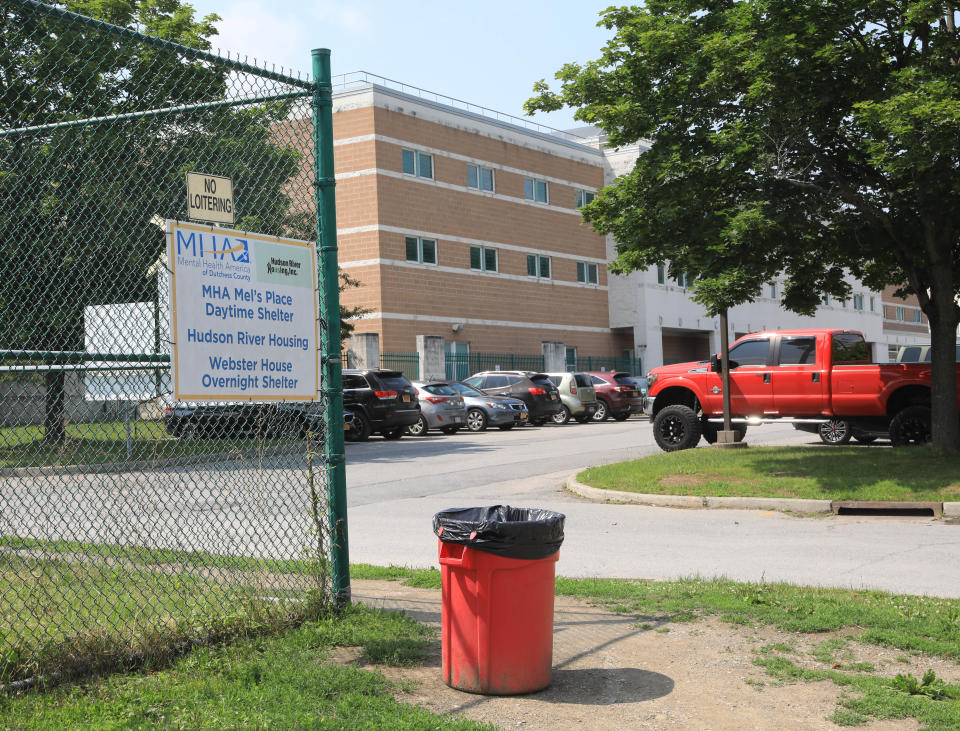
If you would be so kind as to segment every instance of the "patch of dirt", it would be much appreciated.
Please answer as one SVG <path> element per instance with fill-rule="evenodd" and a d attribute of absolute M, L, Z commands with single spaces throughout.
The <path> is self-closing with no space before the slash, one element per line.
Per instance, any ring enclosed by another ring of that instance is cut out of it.
<path fill-rule="evenodd" d="M 941 489 L 940 492 L 942 496 L 951 496 L 960 495 L 960 484 L 951 484 Z"/>
<path fill-rule="evenodd" d="M 701 474 L 686 474 L 674 473 L 665 475 L 658 480 L 658 484 L 665 487 L 678 487 L 682 488 L 693 487 L 699 487 L 709 480 L 709 477 Z"/>
<path fill-rule="evenodd" d="M 398 700 L 422 706 L 436 714 L 458 714 L 502 728 L 551 729 L 614 728 L 649 729 L 840 729 L 829 720 L 844 689 L 829 681 L 781 684 L 752 662 L 760 651 L 773 652 L 771 645 L 790 646 L 783 656 L 804 667 L 830 668 L 809 656 L 825 640 L 844 637 L 844 633 L 798 636 L 767 628 L 743 628 L 710 618 L 686 624 L 654 619 L 639 627 L 633 619 L 565 597 L 557 597 L 555 609 L 553 679 L 549 688 L 524 696 L 483 696 L 452 689 L 443 682 L 439 640 L 422 666 L 409 668 L 375 666 L 395 688 Z M 958 682 L 960 667 L 947 661 L 902 661 L 905 653 L 847 641 L 833 652 L 838 665 L 873 662 L 876 672 L 888 677 L 903 672 L 919 676 L 930 667 L 947 682 Z M 360 592 L 355 584 L 355 598 L 368 604 L 401 609 L 421 620 L 439 626 L 439 592 L 413 589 L 389 582 L 364 582 Z M 874 722 L 863 728 L 880 731 L 918 728 L 914 720 Z M 365 667 L 356 648 L 340 648 L 331 659 Z"/>

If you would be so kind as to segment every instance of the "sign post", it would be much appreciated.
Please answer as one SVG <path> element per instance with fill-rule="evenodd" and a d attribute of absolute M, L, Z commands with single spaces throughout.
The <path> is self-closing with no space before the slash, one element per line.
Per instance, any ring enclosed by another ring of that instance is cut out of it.
<path fill-rule="evenodd" d="M 314 243 L 172 221 L 167 221 L 167 252 L 170 269 L 171 349 L 171 374 L 175 399 L 189 401 L 316 401 L 319 389 L 317 263 Z"/>

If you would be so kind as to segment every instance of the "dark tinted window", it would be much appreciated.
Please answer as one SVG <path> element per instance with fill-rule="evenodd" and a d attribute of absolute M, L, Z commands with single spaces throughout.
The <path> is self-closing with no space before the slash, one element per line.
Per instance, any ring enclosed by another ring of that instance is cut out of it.
<path fill-rule="evenodd" d="M 834 364 L 847 363 L 861 363 L 870 362 L 870 355 L 865 341 L 860 333 L 838 333 L 833 336 L 832 351 Z"/>
<path fill-rule="evenodd" d="M 617 384 L 631 387 L 635 387 L 635 385 L 632 378 L 625 374 L 617 374 L 614 376 L 614 380 Z"/>
<path fill-rule="evenodd" d="M 382 385 L 382 390 L 402 390 L 411 388 L 411 384 L 406 378 L 401 375 L 392 375 L 388 376 L 380 375 L 375 378 Z"/>
<path fill-rule="evenodd" d="M 815 351 L 816 341 L 815 337 L 790 337 L 792 338 L 782 338 L 780 348 L 780 365 L 797 364 L 815 364 Z"/>
<path fill-rule="evenodd" d="M 521 383 L 524 379 L 524 377 L 516 374 L 506 375 L 508 385 L 515 385 Z"/>
<path fill-rule="evenodd" d="M 506 375 L 486 375 L 483 386 L 485 389 L 506 387 L 508 384 Z"/>
<path fill-rule="evenodd" d="M 485 394 L 483 394 L 475 388 L 473 388 L 463 383 L 454 382 L 454 383 L 449 384 L 451 388 L 463 395 L 468 396 L 474 396 L 481 397 Z"/>
<path fill-rule="evenodd" d="M 551 378 L 542 374 L 538 374 L 530 379 L 530 380 L 539 385 L 544 386 L 552 386 L 553 384 Z"/>
<path fill-rule="evenodd" d="M 562 376 L 554 375 L 553 376 L 549 376 L 549 379 L 554 385 L 559 387 L 560 384 L 562 379 Z"/>
<path fill-rule="evenodd" d="M 443 395 L 447 396 L 452 395 L 456 395 L 456 393 L 449 385 L 443 384 L 433 384 L 424 386 L 424 390 L 437 395 Z"/>
<path fill-rule="evenodd" d="M 919 345 L 912 347 L 907 347 L 903 349 L 899 358 L 900 362 L 917 362 L 921 359 L 922 349 Z"/>
<path fill-rule="evenodd" d="M 769 347 L 769 341 L 765 339 L 761 340 L 751 340 L 742 342 L 730 349 L 729 359 L 736 362 L 736 366 L 731 363 L 731 367 L 752 366 L 766 364 Z"/>
<path fill-rule="evenodd" d="M 585 374 L 578 373 L 574 376 L 577 387 L 592 387 L 593 383 L 590 377 Z"/>
<path fill-rule="evenodd" d="M 591 378 L 594 385 L 602 385 L 607 384 L 607 381 L 606 381 L 598 376 L 593 375 Z"/>
<path fill-rule="evenodd" d="M 343 377 L 343 388 L 347 389 L 364 388 L 368 388 L 369 386 L 362 375 L 346 374 Z"/>

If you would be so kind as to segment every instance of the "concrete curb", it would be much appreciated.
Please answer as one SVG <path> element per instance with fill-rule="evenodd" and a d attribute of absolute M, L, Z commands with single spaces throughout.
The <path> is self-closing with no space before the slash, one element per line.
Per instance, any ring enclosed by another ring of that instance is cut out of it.
<path fill-rule="evenodd" d="M 686 508 L 741 509 L 774 510 L 802 514 L 828 514 L 832 512 L 830 500 L 823 500 L 753 497 L 711 497 L 646 494 L 594 488 L 578 482 L 574 473 L 565 481 L 564 487 L 574 493 L 586 498 L 607 503 L 636 504 L 667 507 Z M 956 515 L 960 516 L 960 503 L 944 503 L 944 515 L 947 515 L 946 505 L 956 505 Z"/>
<path fill-rule="evenodd" d="M 946 518 L 960 518 L 960 502 L 943 502 L 943 510 L 942 515 Z"/>

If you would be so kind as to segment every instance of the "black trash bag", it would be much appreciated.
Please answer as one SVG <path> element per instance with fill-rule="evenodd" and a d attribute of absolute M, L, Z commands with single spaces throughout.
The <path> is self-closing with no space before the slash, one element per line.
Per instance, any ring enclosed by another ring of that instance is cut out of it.
<path fill-rule="evenodd" d="M 450 509 L 437 513 L 433 519 L 433 530 L 441 541 L 458 544 L 504 557 L 529 560 L 546 558 L 557 552 L 563 541 L 564 514 L 536 508 L 519 508 L 497 505 L 496 506 Z"/>

